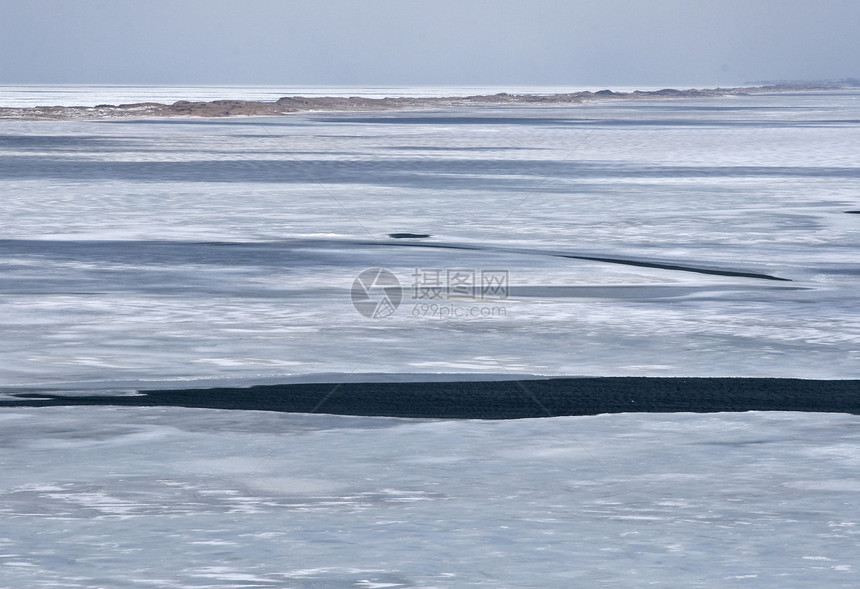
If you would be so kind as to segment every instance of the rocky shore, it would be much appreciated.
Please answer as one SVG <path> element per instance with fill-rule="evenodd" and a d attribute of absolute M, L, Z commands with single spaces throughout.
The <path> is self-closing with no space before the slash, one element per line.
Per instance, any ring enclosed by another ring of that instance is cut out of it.
<path fill-rule="evenodd" d="M 602 100 L 708 97 L 784 92 L 828 90 L 854 86 L 853 79 L 845 82 L 801 83 L 788 83 L 746 87 L 677 90 L 668 88 L 654 91 L 615 92 L 608 90 L 553 94 L 511 94 L 505 93 L 459 97 L 388 97 L 384 98 L 346 97 L 309 97 L 295 96 L 283 97 L 273 102 L 233 100 L 218 100 L 205 102 L 178 101 L 171 104 L 149 102 L 113 105 L 105 104 L 92 107 L 74 106 L 0 107 L 0 119 L 35 120 L 81 120 L 127 118 L 257 116 L 276 116 L 300 112 L 325 111 L 368 111 L 432 109 L 458 106 L 505 105 L 550 105 L 577 104 Z"/>

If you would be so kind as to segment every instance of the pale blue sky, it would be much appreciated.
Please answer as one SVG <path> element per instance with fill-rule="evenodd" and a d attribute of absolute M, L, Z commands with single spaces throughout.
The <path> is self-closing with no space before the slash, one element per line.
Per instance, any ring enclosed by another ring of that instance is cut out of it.
<path fill-rule="evenodd" d="M 718 85 L 777 79 L 830 79 L 860 75 L 859 2 L 855 0 L 526 0 L 312 0 L 0 0 L 0 83 L 371 85 L 521 84 L 594 85 Z"/>

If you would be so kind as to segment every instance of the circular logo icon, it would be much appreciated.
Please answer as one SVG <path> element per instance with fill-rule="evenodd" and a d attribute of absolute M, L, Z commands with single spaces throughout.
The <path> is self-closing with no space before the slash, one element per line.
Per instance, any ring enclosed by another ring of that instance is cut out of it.
<path fill-rule="evenodd" d="M 388 270 L 381 268 L 371 268 L 365 270 L 358 275 L 353 283 L 351 291 L 351 299 L 356 310 L 364 316 L 373 319 L 385 318 L 393 314 L 400 304 L 402 297 L 402 288 L 396 276 Z"/>

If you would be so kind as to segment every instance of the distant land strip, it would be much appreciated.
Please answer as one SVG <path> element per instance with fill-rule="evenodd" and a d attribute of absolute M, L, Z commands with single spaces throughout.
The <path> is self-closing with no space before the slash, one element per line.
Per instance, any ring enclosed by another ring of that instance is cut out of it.
<path fill-rule="evenodd" d="M 576 377 L 493 381 L 312 383 L 172 390 L 144 390 L 138 395 L 70 395 L 29 392 L 6 394 L 0 403 L 0 407 L 91 406 L 178 407 L 413 418 L 458 419 L 510 419 L 636 412 L 664 413 L 673 412 L 699 412 L 788 411 L 860 414 L 860 380 L 812 380 L 788 378 L 674 377 Z"/>
<path fill-rule="evenodd" d="M 182 100 L 169 104 L 149 102 L 113 105 L 103 104 L 91 107 L 71 106 L 0 107 L 0 119 L 25 119 L 83 120 L 127 118 L 262 116 L 275 116 L 301 112 L 413 110 L 435 108 L 489 105 L 509 105 L 516 106 L 577 104 L 601 100 L 709 97 L 844 89 L 860 87 L 860 80 L 849 79 L 831 82 L 779 83 L 760 86 L 681 90 L 669 88 L 651 91 L 616 92 L 609 90 L 551 94 L 512 94 L 504 93 L 458 97 L 388 97 L 384 98 L 348 97 L 315 97 L 287 96 L 274 101 L 219 100 L 194 102 Z"/>

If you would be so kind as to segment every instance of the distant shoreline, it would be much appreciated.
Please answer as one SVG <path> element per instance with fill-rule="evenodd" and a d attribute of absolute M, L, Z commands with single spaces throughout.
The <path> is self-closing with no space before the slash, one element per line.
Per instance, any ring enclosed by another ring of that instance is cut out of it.
<path fill-rule="evenodd" d="M 607 90 L 552 94 L 517 94 L 501 93 L 490 95 L 435 97 L 389 97 L 383 98 L 320 96 L 322 97 L 286 96 L 274 101 L 234 100 L 190 101 L 182 100 L 169 104 L 146 102 L 113 105 L 75 106 L 0 107 L 0 119 L 11 120 L 96 120 L 126 118 L 223 117 L 240 116 L 278 116 L 307 112 L 324 112 L 410 110 L 472 106 L 518 106 L 579 104 L 597 101 L 736 96 L 756 94 L 847 89 L 859 87 L 855 79 L 841 82 L 783 83 L 762 86 L 679 90 L 670 88 L 660 90 L 623 92 Z"/>

